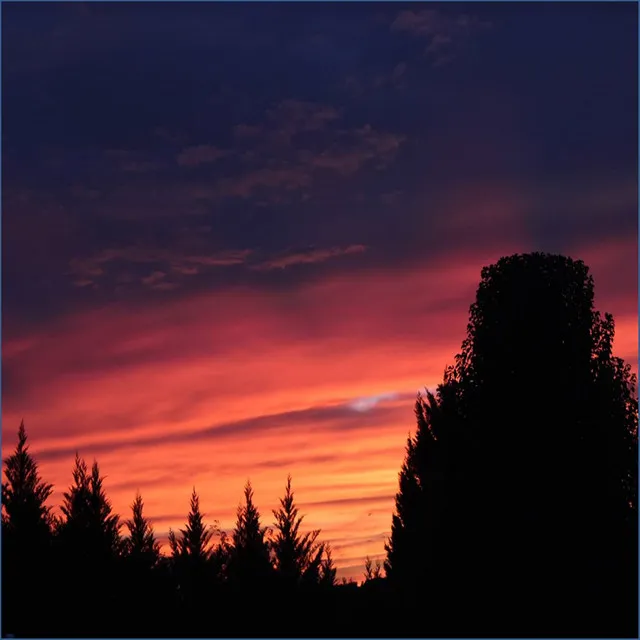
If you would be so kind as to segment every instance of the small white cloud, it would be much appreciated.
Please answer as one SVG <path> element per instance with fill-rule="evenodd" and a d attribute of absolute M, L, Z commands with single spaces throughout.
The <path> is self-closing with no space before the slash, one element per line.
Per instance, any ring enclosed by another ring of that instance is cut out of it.
<path fill-rule="evenodd" d="M 398 398 L 399 394 L 395 392 L 387 392 L 381 394 L 357 399 L 349 404 L 349 407 L 359 412 L 365 412 L 374 408 L 377 404 L 386 400 L 393 400 Z"/>

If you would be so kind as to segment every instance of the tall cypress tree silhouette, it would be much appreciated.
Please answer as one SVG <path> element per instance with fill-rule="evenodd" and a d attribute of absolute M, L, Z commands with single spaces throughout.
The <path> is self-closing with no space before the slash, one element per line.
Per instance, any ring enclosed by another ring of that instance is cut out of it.
<path fill-rule="evenodd" d="M 441 528 L 448 518 L 447 511 L 455 501 L 455 497 L 449 496 L 449 487 L 445 479 L 450 477 L 455 465 L 455 456 L 451 452 L 451 443 L 459 434 L 456 415 L 455 385 L 451 380 L 447 380 L 433 393 L 426 389 L 424 395 L 418 394 L 414 408 L 417 424 L 416 435 L 408 437 L 405 458 L 399 476 L 399 490 L 396 496 L 396 508 L 392 518 L 391 537 L 384 546 L 388 554 L 383 565 L 389 581 L 409 599 L 431 587 L 437 591 L 442 587 L 432 583 L 442 559 L 436 550 L 440 542 L 438 536 Z"/>
<path fill-rule="evenodd" d="M 637 513 L 635 487 L 637 480 L 637 403 L 634 377 L 622 361 L 612 356 L 613 318 L 593 309 L 593 280 L 583 262 L 545 254 L 511 255 L 484 269 L 461 350 L 434 397 L 417 401 L 418 432 L 408 443 L 387 552 L 388 577 L 421 592 L 444 617 L 464 602 L 472 626 L 454 633 L 519 635 L 525 620 L 531 634 L 536 620 L 541 625 L 537 632 L 556 634 L 597 632 L 603 635 L 635 634 L 637 622 L 629 594 L 637 593 Z"/>

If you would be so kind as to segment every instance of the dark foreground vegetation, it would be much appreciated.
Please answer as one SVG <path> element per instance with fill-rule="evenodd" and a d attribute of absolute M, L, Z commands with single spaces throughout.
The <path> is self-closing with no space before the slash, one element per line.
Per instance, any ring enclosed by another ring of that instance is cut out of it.
<path fill-rule="evenodd" d="M 318 532 L 302 532 L 289 480 L 271 532 L 264 528 L 248 484 L 233 533 L 228 536 L 205 524 L 194 489 L 186 527 L 170 536 L 171 556 L 162 557 L 138 495 L 133 503 L 131 518 L 122 524 L 105 495 L 97 463 L 90 469 L 78 456 L 59 519 L 45 504 L 53 489 L 41 479 L 21 425 L 18 449 L 5 460 L 5 481 L 2 486 L 2 631 L 20 637 L 356 636 L 381 637 L 638 637 L 637 414 L 636 383 L 628 365 L 612 355 L 614 318 L 594 311 L 592 280 L 583 262 L 545 254 L 513 255 L 484 270 L 461 349 L 436 392 L 419 396 L 416 402 L 417 431 L 407 442 L 383 573 L 369 564 L 364 584 L 337 584 L 329 547 L 320 541 Z"/>

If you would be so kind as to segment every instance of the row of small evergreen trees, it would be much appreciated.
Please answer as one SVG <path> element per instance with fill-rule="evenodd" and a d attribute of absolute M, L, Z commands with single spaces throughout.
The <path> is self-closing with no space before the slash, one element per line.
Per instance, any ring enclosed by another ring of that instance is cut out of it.
<path fill-rule="evenodd" d="M 173 606 L 191 607 L 214 594 L 264 595 L 266 590 L 273 592 L 315 592 L 336 586 L 336 571 L 329 544 L 319 541 L 320 530 L 302 532 L 303 516 L 298 513 L 290 475 L 270 529 L 262 525 L 259 511 L 255 504 L 250 480 L 244 487 L 244 502 L 238 506 L 235 526 L 229 536 L 217 523 L 206 525 L 197 492 L 193 489 L 186 526 L 178 531 L 169 530 L 170 556 L 163 556 L 152 525 L 145 515 L 142 496 L 138 492 L 131 506 L 131 517 L 123 521 L 114 511 L 105 491 L 98 463 L 94 462 L 90 470 L 83 458 L 76 454 L 72 484 L 64 494 L 60 516 L 55 516 L 48 502 L 54 488 L 40 477 L 36 461 L 29 451 L 25 426 L 21 422 L 16 450 L 4 460 L 5 481 L 2 485 L 2 532 L 4 603 L 3 627 L 8 633 L 31 629 L 33 622 L 23 609 L 33 605 L 34 580 L 49 582 L 43 574 L 55 571 L 79 583 L 90 583 L 115 603 L 123 599 L 115 591 L 150 589 L 157 595 L 160 583 Z M 381 567 L 366 559 L 365 580 L 381 578 Z M 41 594 L 45 600 L 55 594 Z M 82 625 L 91 636 L 90 626 Z M 80 599 L 91 592 L 80 592 Z"/>

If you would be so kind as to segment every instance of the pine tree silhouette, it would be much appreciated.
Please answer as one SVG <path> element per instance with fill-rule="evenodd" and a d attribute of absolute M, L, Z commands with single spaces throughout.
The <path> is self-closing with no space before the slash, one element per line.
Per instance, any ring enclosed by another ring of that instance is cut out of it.
<path fill-rule="evenodd" d="M 125 522 L 129 534 L 123 541 L 123 550 L 124 556 L 120 574 L 124 579 L 120 591 L 123 601 L 120 606 L 123 616 L 127 621 L 127 630 L 130 635 L 138 635 L 148 633 L 153 629 L 164 630 L 155 624 L 155 614 L 162 599 L 163 573 L 159 570 L 161 566 L 160 546 L 155 537 L 152 525 L 144 515 L 144 504 L 141 496 L 138 491 L 131 506 L 132 517 Z"/>
<path fill-rule="evenodd" d="M 185 610 L 189 623 L 189 629 L 193 632 L 198 633 L 203 623 L 204 609 L 204 603 L 209 599 L 217 577 L 213 560 L 214 554 L 213 538 L 215 531 L 214 526 L 207 526 L 204 521 L 204 515 L 201 511 L 199 497 L 194 486 L 190 500 L 190 507 L 185 528 L 181 529 L 178 537 L 171 529 L 169 533 L 169 540 L 172 556 L 172 567 L 178 590 L 180 600 Z"/>
<path fill-rule="evenodd" d="M 160 558 L 160 545 L 156 540 L 152 525 L 145 517 L 143 513 L 144 504 L 140 493 L 137 493 L 134 501 L 131 506 L 132 512 L 132 518 L 127 520 L 125 523 L 130 535 L 126 538 L 124 547 L 126 555 L 138 566 L 150 569 L 156 566 Z"/>
<path fill-rule="evenodd" d="M 229 565 L 229 580 L 236 586 L 249 591 L 263 588 L 265 583 L 272 574 L 269 545 L 266 537 L 268 529 L 260 524 L 260 514 L 253 501 L 253 490 L 249 480 L 244 489 L 245 504 L 238 507 L 236 523 L 232 538 L 233 544 Z"/>
<path fill-rule="evenodd" d="M 328 543 L 324 545 L 324 554 L 321 562 L 320 577 L 319 583 L 325 587 L 333 587 L 336 583 L 336 575 L 337 571 L 333 561 L 331 548 Z"/>
<path fill-rule="evenodd" d="M 3 605 L 2 634 L 12 633 L 16 635 L 29 634 L 40 635 L 33 625 L 38 623 L 29 612 L 35 608 L 39 610 L 41 615 L 47 616 L 45 607 L 51 576 L 50 563 L 53 519 L 47 502 L 53 491 L 52 485 L 43 481 L 40 475 L 36 461 L 29 451 L 24 423 L 21 422 L 18 432 L 18 441 L 15 451 L 3 460 L 6 480 L 2 485 L 2 601 Z"/>
<path fill-rule="evenodd" d="M 73 475 L 73 483 L 63 496 L 62 517 L 57 534 L 63 565 L 59 569 L 68 590 L 73 590 L 73 585 L 84 584 L 92 586 L 77 592 L 77 619 L 64 621 L 81 634 L 88 634 L 95 626 L 95 620 L 105 608 L 119 609 L 118 577 L 123 546 L 120 534 L 121 523 L 117 514 L 113 513 L 111 503 L 104 490 L 98 463 L 94 461 L 90 473 L 84 460 L 76 453 Z M 103 631 L 109 635 L 114 634 L 118 624 L 118 617 L 113 615 L 101 621 Z"/>
<path fill-rule="evenodd" d="M 15 452 L 4 459 L 6 482 L 2 483 L 3 534 L 7 536 L 3 542 L 8 543 L 10 538 L 13 544 L 31 545 L 46 542 L 51 534 L 52 519 L 50 507 L 45 504 L 53 492 L 53 486 L 41 479 L 36 461 L 30 453 L 24 423 L 21 422 L 18 433 L 18 442 Z"/>
<path fill-rule="evenodd" d="M 120 535 L 121 524 L 118 515 L 113 513 L 111 503 L 103 488 L 103 479 L 100 473 L 98 463 L 94 461 L 90 475 L 85 461 L 76 454 L 73 476 L 74 483 L 64 495 L 64 502 L 61 509 L 66 519 L 61 524 L 61 534 L 69 540 L 75 551 L 83 556 L 83 562 L 103 564 L 118 556 L 122 550 Z"/>
<path fill-rule="evenodd" d="M 271 543 L 276 571 L 283 584 L 290 586 L 299 586 L 303 584 L 317 584 L 319 580 L 324 546 L 317 541 L 320 531 L 316 530 L 304 534 L 300 534 L 300 527 L 304 516 L 298 516 L 298 509 L 295 505 L 293 491 L 291 485 L 291 477 L 289 474 L 284 497 L 280 499 L 280 508 L 273 511 L 275 519 L 274 528 L 275 536 Z"/>
<path fill-rule="evenodd" d="M 200 510 L 199 497 L 194 487 L 192 493 L 190 503 L 190 510 L 185 529 L 181 529 L 181 535 L 180 544 L 185 555 L 195 561 L 205 562 L 209 560 L 213 551 L 212 540 L 214 533 L 213 529 L 204 525 L 204 517 Z"/>
<path fill-rule="evenodd" d="M 365 561 L 364 581 L 369 582 L 383 578 L 382 577 L 382 565 L 380 560 L 376 560 L 375 565 L 372 559 L 368 556 L 366 556 Z"/>

